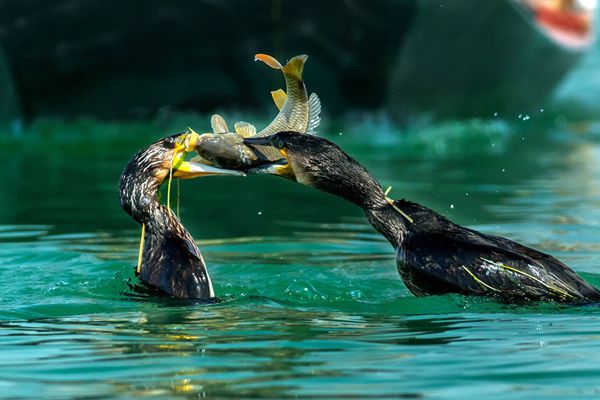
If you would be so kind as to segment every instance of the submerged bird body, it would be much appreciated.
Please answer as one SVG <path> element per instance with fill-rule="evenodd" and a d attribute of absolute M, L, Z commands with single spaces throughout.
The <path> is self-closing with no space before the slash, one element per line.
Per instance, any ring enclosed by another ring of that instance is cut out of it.
<path fill-rule="evenodd" d="M 280 175 L 293 180 L 342 197 L 362 208 L 373 227 L 386 237 L 395 249 L 398 270 L 404 282 L 411 292 L 417 296 L 451 293 L 491 296 L 507 300 L 550 300 L 562 302 L 600 301 L 600 292 L 577 275 L 572 269 L 553 257 L 505 238 L 486 234 L 455 224 L 439 214 L 421 205 L 403 200 L 393 200 L 388 198 L 375 178 L 363 167 L 333 143 L 325 139 L 291 132 L 281 132 L 266 139 L 246 139 L 248 145 L 270 145 L 281 152 L 280 162 L 264 165 L 249 172 Z"/>
<path fill-rule="evenodd" d="M 171 176 L 175 178 L 191 178 L 208 174 L 229 174 L 241 175 L 238 172 L 214 169 L 183 161 L 183 156 L 188 149 L 195 146 L 196 137 L 191 134 L 179 134 L 162 139 L 137 153 L 130 161 L 121 176 L 119 194 L 122 208 L 135 220 L 143 226 L 143 245 L 137 272 L 140 279 L 146 283 L 174 297 L 183 298 L 206 299 L 214 297 L 214 292 L 209 274 L 202 256 L 192 237 L 174 213 L 160 202 L 157 195 L 161 184 Z"/>
<path fill-rule="evenodd" d="M 551 300 L 563 302 L 579 302 L 589 300 L 600 300 L 600 292 L 581 278 L 570 268 L 554 257 L 503 237 L 485 234 L 456 224 L 426 207 L 403 200 L 397 200 L 385 207 L 365 210 L 367 216 L 374 227 L 385 236 L 395 248 L 398 270 L 409 290 L 416 295 L 425 295 L 455 293 L 492 296 L 507 300 Z M 396 210 L 400 209 L 412 222 Z"/>

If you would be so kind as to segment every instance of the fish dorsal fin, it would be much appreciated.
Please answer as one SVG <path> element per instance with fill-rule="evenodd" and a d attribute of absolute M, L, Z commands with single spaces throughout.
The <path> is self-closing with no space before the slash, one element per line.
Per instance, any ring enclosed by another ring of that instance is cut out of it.
<path fill-rule="evenodd" d="M 283 69 L 283 67 L 280 62 L 273 57 L 269 55 L 265 54 L 262 54 L 258 53 L 260 54 L 255 54 L 255 61 L 259 60 L 263 62 L 269 66 L 274 69 Z"/>
<path fill-rule="evenodd" d="M 307 131 L 306 133 L 310 134 L 314 134 L 321 121 L 320 115 L 321 111 L 321 105 L 319 97 L 316 93 L 312 93 L 309 98 L 308 103 L 308 118 Z"/>
<path fill-rule="evenodd" d="M 289 75 L 294 77 L 302 82 L 303 69 L 308 57 L 307 55 L 300 55 L 294 57 L 290 59 L 287 63 L 282 69 L 285 75 Z"/>
<path fill-rule="evenodd" d="M 236 133 L 245 138 L 247 138 L 255 135 L 256 134 L 256 130 L 255 126 L 247 122 L 241 121 L 235 123 L 235 129 Z"/>
<path fill-rule="evenodd" d="M 226 133 L 228 132 L 228 128 L 226 123 L 223 117 L 217 114 L 214 114 L 211 118 L 211 126 L 214 133 Z"/>
<path fill-rule="evenodd" d="M 271 95 L 275 104 L 279 111 L 280 110 L 281 110 L 287 98 L 287 95 L 283 89 L 279 89 L 271 92 Z"/>

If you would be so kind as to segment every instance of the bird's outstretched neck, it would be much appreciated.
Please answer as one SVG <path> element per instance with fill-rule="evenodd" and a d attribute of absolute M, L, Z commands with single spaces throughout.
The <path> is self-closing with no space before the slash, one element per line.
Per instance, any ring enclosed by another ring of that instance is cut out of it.
<path fill-rule="evenodd" d="M 380 184 L 365 168 L 353 159 L 353 164 L 348 164 L 348 168 L 344 169 L 342 173 L 331 179 L 330 177 L 324 186 L 324 190 L 344 198 L 362 208 L 371 225 L 379 232 L 396 248 L 400 245 L 408 228 L 408 224 L 413 222 L 410 216 L 403 212 L 395 202 L 387 197 Z"/>
<path fill-rule="evenodd" d="M 375 207 L 364 208 L 365 214 L 371 225 L 388 240 L 395 249 L 400 246 L 407 232 L 410 228 L 410 224 L 414 223 L 410 216 L 396 205 L 387 201 L 385 203 Z"/>
<path fill-rule="evenodd" d="M 371 225 L 383 235 L 391 243 L 394 248 L 398 247 L 401 242 L 408 227 L 407 223 L 411 221 L 387 196 L 377 179 L 362 165 L 341 151 L 325 158 L 311 161 L 312 165 L 319 165 L 318 169 L 310 170 L 310 175 L 306 173 L 297 173 L 298 181 L 320 189 L 343 198 L 363 209 Z"/>

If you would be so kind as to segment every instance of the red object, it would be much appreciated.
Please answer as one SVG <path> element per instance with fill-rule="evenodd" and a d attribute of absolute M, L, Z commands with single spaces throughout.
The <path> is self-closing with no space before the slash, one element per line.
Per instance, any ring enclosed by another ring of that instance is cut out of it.
<path fill-rule="evenodd" d="M 564 10 L 559 10 L 541 6 L 536 9 L 536 14 L 538 22 L 550 29 L 555 29 L 579 35 L 587 35 L 590 31 L 590 20 L 588 15 Z"/>

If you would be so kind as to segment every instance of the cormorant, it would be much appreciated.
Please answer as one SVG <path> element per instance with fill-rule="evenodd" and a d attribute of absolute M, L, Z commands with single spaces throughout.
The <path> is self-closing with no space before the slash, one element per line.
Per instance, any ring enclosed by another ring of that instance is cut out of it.
<path fill-rule="evenodd" d="M 455 224 L 441 215 L 421 205 L 404 200 L 393 200 L 387 197 L 377 180 L 362 166 L 333 143 L 325 139 L 295 132 L 285 131 L 266 137 L 245 139 L 245 145 L 269 145 L 279 150 L 282 156 L 280 160 L 248 171 L 252 173 L 275 174 L 341 197 L 361 207 L 372 226 L 384 236 L 395 248 L 398 271 L 409 290 L 417 296 L 454 293 L 491 296 L 509 301 L 530 300 L 548 300 L 573 303 L 600 300 L 600 291 L 586 282 L 569 267 L 551 256 L 503 237 L 486 234 Z"/>
<path fill-rule="evenodd" d="M 192 237 L 172 211 L 158 200 L 158 190 L 162 183 L 171 177 L 185 179 L 218 174 L 243 175 L 243 173 L 198 164 L 184 160 L 185 153 L 196 149 L 198 135 L 192 132 L 170 136 L 159 140 L 136 154 L 127 165 L 120 179 L 120 200 L 122 208 L 135 220 L 142 225 L 142 241 L 138 263 L 137 274 L 142 281 L 172 296 L 180 298 L 208 299 L 215 296 L 210 277 L 202 256 Z"/>

